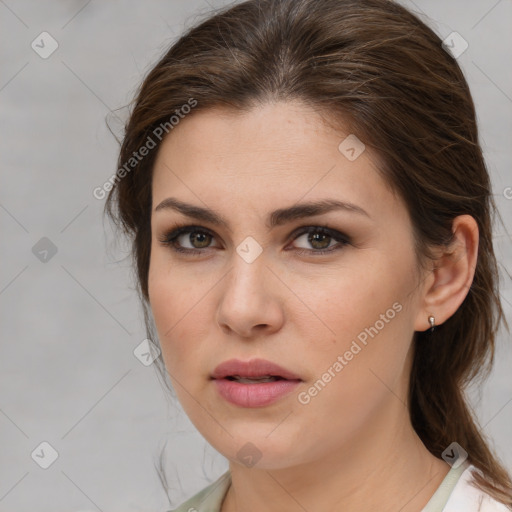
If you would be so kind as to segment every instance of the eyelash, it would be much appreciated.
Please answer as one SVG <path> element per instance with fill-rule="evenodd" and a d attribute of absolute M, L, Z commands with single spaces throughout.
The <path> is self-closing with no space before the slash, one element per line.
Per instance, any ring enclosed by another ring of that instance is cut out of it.
<path fill-rule="evenodd" d="M 338 244 L 328 249 L 314 250 L 300 248 L 295 251 L 301 255 L 323 255 L 331 253 L 338 250 L 351 243 L 350 238 L 338 231 L 331 229 L 326 226 L 305 226 L 296 230 L 293 234 L 294 237 L 292 241 L 306 233 L 318 233 L 326 235 L 335 240 Z M 159 240 L 164 246 L 168 246 L 177 253 L 188 254 L 195 256 L 201 256 L 209 247 L 201 249 L 190 249 L 177 246 L 177 238 L 184 234 L 197 232 L 214 237 L 213 233 L 208 229 L 193 225 L 180 225 L 178 224 L 165 233 Z"/>

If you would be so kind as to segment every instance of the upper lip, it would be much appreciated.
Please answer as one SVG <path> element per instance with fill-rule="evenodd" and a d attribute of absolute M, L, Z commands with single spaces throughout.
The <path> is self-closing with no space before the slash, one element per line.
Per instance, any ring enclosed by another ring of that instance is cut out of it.
<path fill-rule="evenodd" d="M 268 376 L 278 376 L 288 380 L 303 380 L 290 371 L 270 361 L 262 359 L 253 359 L 248 361 L 244 361 L 235 359 L 230 359 L 218 365 L 210 376 L 214 379 L 221 379 L 230 376 L 238 376 L 244 378 L 252 378 Z"/>

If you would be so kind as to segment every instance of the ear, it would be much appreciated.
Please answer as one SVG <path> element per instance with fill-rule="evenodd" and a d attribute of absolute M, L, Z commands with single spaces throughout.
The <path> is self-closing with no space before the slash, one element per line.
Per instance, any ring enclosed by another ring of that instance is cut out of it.
<path fill-rule="evenodd" d="M 454 235 L 453 243 L 448 247 L 440 250 L 430 274 L 424 283 L 420 305 L 414 327 L 415 331 L 424 331 L 430 328 L 429 317 L 434 316 L 436 325 L 442 324 L 454 314 L 467 296 L 474 277 L 478 253 L 479 232 L 477 223 L 471 215 L 462 215 L 455 218 L 452 225 L 452 231 Z"/>

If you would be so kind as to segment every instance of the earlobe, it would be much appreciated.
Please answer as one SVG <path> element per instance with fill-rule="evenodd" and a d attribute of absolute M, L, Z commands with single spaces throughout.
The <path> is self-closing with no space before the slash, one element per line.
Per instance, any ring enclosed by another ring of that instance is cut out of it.
<path fill-rule="evenodd" d="M 441 251 L 436 261 L 427 284 L 423 291 L 422 306 L 418 312 L 415 324 L 415 331 L 425 331 L 432 328 L 432 316 L 436 325 L 442 324 L 456 312 L 466 297 L 472 284 L 476 267 L 478 252 L 479 233 L 478 226 L 474 218 L 469 215 L 463 215 L 455 218 L 452 225 L 452 230 L 454 237 L 452 244 Z"/>

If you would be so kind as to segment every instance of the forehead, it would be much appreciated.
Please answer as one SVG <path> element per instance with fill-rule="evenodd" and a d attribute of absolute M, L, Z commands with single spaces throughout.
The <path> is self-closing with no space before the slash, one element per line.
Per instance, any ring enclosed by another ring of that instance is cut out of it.
<path fill-rule="evenodd" d="M 299 102 L 281 102 L 258 106 L 246 112 L 218 109 L 197 111 L 180 121 L 161 144 L 155 164 L 153 179 L 153 208 L 170 195 L 189 202 L 224 205 L 227 212 L 234 206 L 261 207 L 292 204 L 304 198 L 308 200 L 323 199 L 328 195 L 372 210 L 378 215 L 379 206 L 395 207 L 393 194 L 379 172 L 377 158 L 347 131 L 333 129 L 311 108 Z M 347 158 L 345 139 L 360 155 L 353 159 Z"/>
<path fill-rule="evenodd" d="M 327 148 L 333 143 L 326 135 L 330 130 L 323 122 L 319 114 L 309 107 L 297 101 L 269 103 L 256 106 L 247 111 L 241 111 L 223 108 L 214 108 L 202 111 L 195 111 L 181 121 L 164 140 L 162 147 L 173 148 L 182 147 L 187 153 L 186 157 L 203 156 L 207 154 L 211 157 L 228 156 L 233 159 L 255 154 L 273 153 L 273 158 L 285 157 L 292 158 L 291 150 L 299 157 L 304 158 L 310 149 L 323 144 Z"/>

